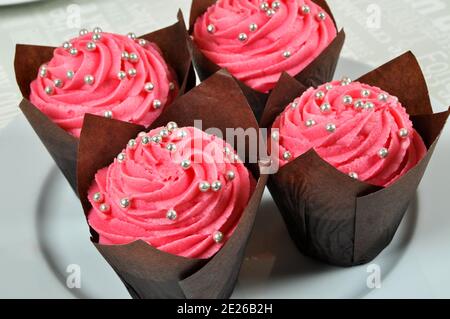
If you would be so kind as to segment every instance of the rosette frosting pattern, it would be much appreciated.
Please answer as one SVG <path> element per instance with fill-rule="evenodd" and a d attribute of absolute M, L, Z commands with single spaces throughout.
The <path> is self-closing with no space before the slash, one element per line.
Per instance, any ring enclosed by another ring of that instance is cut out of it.
<path fill-rule="evenodd" d="M 265 93 L 272 90 L 284 70 L 292 76 L 298 74 L 316 58 L 336 37 L 337 31 L 331 17 L 316 4 L 309 0 L 276 0 L 272 1 L 250 0 L 218 0 L 216 4 L 208 8 L 204 15 L 198 18 L 195 24 L 193 34 L 194 41 L 206 57 L 219 66 L 227 69 L 230 73 L 250 87 L 258 91 Z"/>
<path fill-rule="evenodd" d="M 103 32 L 98 27 L 92 33 L 82 29 L 79 37 L 66 42 L 62 46 L 55 49 L 52 59 L 40 68 L 38 78 L 31 83 L 30 101 L 58 125 L 74 136 L 79 137 L 84 115 L 88 113 L 107 117 L 142 125 L 149 126 L 160 114 L 164 106 L 171 102 L 177 93 L 178 89 L 174 74 L 165 62 L 157 45 L 143 39 L 136 39 L 135 34 L 121 35 Z"/>
<path fill-rule="evenodd" d="M 326 161 L 342 172 L 362 181 L 379 186 L 389 186 L 413 167 L 423 158 L 427 150 L 421 137 L 414 129 L 408 114 L 397 98 L 378 88 L 345 79 L 325 84 L 316 89 L 310 88 L 300 97 L 294 100 L 276 120 L 273 125 L 272 137 L 280 142 L 279 153 L 280 165 L 284 165 L 312 148 Z"/>
<path fill-rule="evenodd" d="M 206 259 L 215 254 L 233 233 L 255 187 L 255 180 L 231 147 L 221 139 L 192 127 L 177 128 L 176 124 L 171 122 L 167 126 L 152 130 L 148 133 L 140 133 L 136 139 L 132 139 L 111 165 L 98 171 L 88 194 L 92 208 L 88 215 L 88 223 L 99 235 L 99 244 L 125 244 L 139 239 L 162 251 L 185 257 Z"/>

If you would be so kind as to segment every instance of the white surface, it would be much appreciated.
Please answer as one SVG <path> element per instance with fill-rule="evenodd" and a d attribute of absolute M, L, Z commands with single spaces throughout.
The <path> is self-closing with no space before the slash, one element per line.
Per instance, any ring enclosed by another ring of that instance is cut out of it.
<path fill-rule="evenodd" d="M 414 297 L 435 298 L 450 298 L 450 277 L 447 273 L 450 268 L 449 232 L 450 218 L 446 197 L 448 192 L 450 143 L 449 130 L 445 130 L 419 189 L 418 196 L 412 205 L 391 245 L 374 261 L 381 269 L 382 288 L 370 290 L 366 287 L 367 266 L 348 268 L 331 267 L 302 256 L 290 240 L 282 220 L 268 193 L 265 194 L 233 298 L 404 298 Z M 1 201 L 0 248 L 2 255 L 0 261 L 0 297 L 53 298 L 91 297 L 102 298 L 127 298 L 128 294 L 114 273 L 89 241 L 88 229 L 79 204 L 69 187 L 23 116 L 19 115 L 0 135 L 0 147 L 2 154 L 0 173 L 3 182 L 0 186 Z M 81 266 L 81 289 L 69 289 L 65 286 L 66 268 L 70 264 L 76 264 Z M 369 68 L 342 58 L 336 77 L 346 74 L 355 77 L 364 73 Z"/>

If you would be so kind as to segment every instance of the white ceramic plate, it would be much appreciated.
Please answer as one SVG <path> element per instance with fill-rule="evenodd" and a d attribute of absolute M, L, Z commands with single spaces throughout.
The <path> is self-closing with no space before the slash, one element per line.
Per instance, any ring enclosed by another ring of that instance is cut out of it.
<path fill-rule="evenodd" d="M 368 265 L 349 268 L 341 268 L 329 266 L 301 255 L 290 240 L 281 217 L 268 192 L 264 196 L 233 298 L 367 298 L 450 297 L 450 277 L 447 273 L 450 268 L 450 231 L 450 213 L 446 198 L 450 173 L 447 169 L 450 151 L 450 136 L 446 131 L 442 137 L 417 194 L 391 245 L 370 264 L 379 266 L 381 273 L 381 288 L 373 289 L 367 287 Z M 51 298 L 129 298 L 128 294 L 115 274 L 89 241 L 89 233 L 80 205 L 71 190 L 25 119 L 21 115 L 0 133 L 0 177 L 1 216 L 0 231 L 0 283 L 0 297 Z M 371 68 L 343 58 L 339 63 L 336 79 L 346 74 L 356 78 Z M 81 288 L 69 289 L 66 285 L 67 267 L 74 264 L 79 265 L 81 270 Z"/>

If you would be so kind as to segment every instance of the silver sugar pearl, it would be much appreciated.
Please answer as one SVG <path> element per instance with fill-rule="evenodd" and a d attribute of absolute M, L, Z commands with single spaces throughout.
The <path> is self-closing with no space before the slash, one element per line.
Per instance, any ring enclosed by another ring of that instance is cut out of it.
<path fill-rule="evenodd" d="M 289 160 L 291 157 L 292 156 L 290 152 L 289 151 L 285 151 L 283 154 L 283 159 L 285 160 Z"/>
<path fill-rule="evenodd" d="M 198 186 L 200 191 L 203 192 L 207 192 L 210 188 L 211 187 L 209 183 L 206 181 L 201 181 Z"/>
<path fill-rule="evenodd" d="M 329 91 L 333 89 L 333 85 L 329 83 L 325 85 L 326 90 Z"/>
<path fill-rule="evenodd" d="M 272 9 L 277 10 L 281 7 L 281 3 L 279 1 L 275 1 L 273 2 L 272 3 Z"/>
<path fill-rule="evenodd" d="M 79 36 L 84 36 L 88 34 L 90 32 L 86 29 L 84 28 L 79 31 Z"/>
<path fill-rule="evenodd" d="M 388 153 L 388 149 L 384 148 L 381 148 L 378 152 L 378 156 L 381 158 L 385 158 L 387 157 L 389 152 Z"/>
<path fill-rule="evenodd" d="M 296 102 L 292 102 L 291 104 L 291 108 L 296 109 L 298 107 L 298 103 Z"/>
<path fill-rule="evenodd" d="M 98 27 L 96 27 L 93 29 L 93 33 L 96 34 L 102 33 L 102 29 L 101 28 L 97 26 Z"/>
<path fill-rule="evenodd" d="M 353 179 L 357 180 L 359 177 L 357 173 L 355 172 L 351 172 L 347 175 Z"/>
<path fill-rule="evenodd" d="M 349 105 L 353 103 L 353 98 L 351 96 L 347 95 L 345 95 L 342 100 L 345 105 Z"/>
<path fill-rule="evenodd" d="M 159 133 L 159 135 L 163 138 L 165 138 L 169 136 L 170 134 L 169 130 L 167 128 L 163 128 Z"/>
<path fill-rule="evenodd" d="M 48 73 L 48 70 L 46 65 L 42 65 L 40 69 L 39 70 L 39 76 L 42 77 L 46 77 Z"/>
<path fill-rule="evenodd" d="M 364 102 L 362 100 L 358 100 L 354 102 L 354 107 L 355 109 L 359 109 L 364 107 Z"/>
<path fill-rule="evenodd" d="M 110 119 L 113 117 L 113 112 L 110 110 L 105 110 L 104 113 L 104 117 Z"/>
<path fill-rule="evenodd" d="M 364 89 L 360 91 L 361 95 L 361 96 L 366 98 L 370 96 L 371 93 L 370 90 Z"/>
<path fill-rule="evenodd" d="M 323 12 L 319 12 L 317 16 L 319 20 L 320 20 L 324 21 L 326 18 L 326 14 Z"/>
<path fill-rule="evenodd" d="M 409 134 L 408 129 L 404 128 L 401 128 L 398 132 L 398 134 L 400 138 L 404 138 L 408 137 Z"/>
<path fill-rule="evenodd" d="M 276 11 L 272 9 L 268 9 L 266 12 L 266 15 L 269 17 L 273 17 L 275 15 Z"/>
<path fill-rule="evenodd" d="M 39 72 L 39 76 L 43 78 L 47 76 L 47 70 L 45 69 L 41 69 Z"/>
<path fill-rule="evenodd" d="M 186 160 L 183 160 L 180 164 L 183 169 L 185 169 L 185 170 L 190 168 L 191 166 L 191 161 L 188 159 L 184 159 Z"/>
<path fill-rule="evenodd" d="M 213 183 L 212 181 L 211 188 L 214 192 L 215 192 L 219 191 L 222 187 L 222 183 L 219 181 L 214 181 Z"/>
<path fill-rule="evenodd" d="M 374 103 L 370 102 L 366 102 L 364 105 L 364 108 L 367 109 L 373 109 L 375 107 Z"/>
<path fill-rule="evenodd" d="M 129 53 L 127 51 L 123 51 L 121 54 L 121 59 L 125 61 L 129 59 Z"/>
<path fill-rule="evenodd" d="M 126 157 L 125 153 L 120 153 L 117 155 L 117 159 L 120 163 L 124 161 L 125 161 Z"/>
<path fill-rule="evenodd" d="M 341 79 L 341 85 L 344 86 L 349 85 L 352 81 L 349 77 L 345 76 Z"/>
<path fill-rule="evenodd" d="M 172 122 L 168 122 L 166 126 L 166 127 L 169 132 L 173 132 L 174 130 L 178 128 L 178 126 L 176 122 L 170 121 Z"/>
<path fill-rule="evenodd" d="M 289 51 L 284 51 L 282 55 L 283 55 L 284 58 L 289 58 L 291 56 L 291 52 Z"/>
<path fill-rule="evenodd" d="M 166 218 L 172 221 L 176 219 L 177 218 L 177 214 L 175 210 L 173 209 L 169 209 L 171 210 L 168 210 L 166 214 Z"/>
<path fill-rule="evenodd" d="M 106 212 L 110 210 L 110 208 L 108 204 L 104 203 L 103 203 L 99 206 L 99 210 L 102 212 Z"/>
<path fill-rule="evenodd" d="M 263 11 L 267 11 L 270 7 L 268 3 L 266 2 L 262 2 L 260 5 L 260 9 Z"/>
<path fill-rule="evenodd" d="M 144 88 L 147 92 L 149 92 L 153 90 L 154 88 L 154 84 L 150 82 L 146 82 L 148 83 L 145 83 Z"/>
<path fill-rule="evenodd" d="M 207 27 L 207 32 L 211 34 L 215 32 L 215 26 L 213 24 L 209 24 Z"/>
<path fill-rule="evenodd" d="M 139 58 L 137 54 L 133 52 L 134 53 L 130 53 L 129 56 L 129 60 L 134 63 L 138 62 Z"/>
<path fill-rule="evenodd" d="M 213 240 L 217 243 L 218 243 L 222 242 L 224 237 L 222 232 L 218 231 L 214 232 L 213 236 Z"/>
<path fill-rule="evenodd" d="M 60 79 L 54 79 L 54 86 L 58 88 L 62 87 L 63 83 L 64 82 Z"/>
<path fill-rule="evenodd" d="M 128 143 L 127 142 L 128 147 L 133 149 L 134 147 L 135 149 L 136 144 L 137 144 L 135 139 L 130 139 Z"/>
<path fill-rule="evenodd" d="M 62 48 L 66 49 L 64 50 L 70 50 L 68 49 L 72 48 L 72 44 L 70 42 L 66 41 L 64 43 L 63 41 Z"/>
<path fill-rule="evenodd" d="M 327 131 L 331 133 L 335 132 L 336 128 L 336 125 L 333 123 L 328 123 L 325 128 L 326 128 Z"/>
<path fill-rule="evenodd" d="M 78 50 L 75 48 L 71 48 L 69 51 L 69 52 L 72 56 L 76 56 L 78 54 Z"/>
<path fill-rule="evenodd" d="M 311 11 L 310 7 L 307 5 L 303 5 L 301 9 L 303 14 L 309 14 Z"/>
<path fill-rule="evenodd" d="M 151 137 L 151 141 L 156 144 L 158 144 L 162 142 L 162 137 L 160 135 L 156 135 Z"/>
<path fill-rule="evenodd" d="M 172 143 L 169 143 L 166 145 L 166 149 L 171 152 L 175 152 L 177 148 L 176 149 L 176 144 Z"/>
<path fill-rule="evenodd" d="M 314 119 L 309 119 L 305 121 L 306 128 L 307 127 L 311 127 L 315 125 L 316 123 Z"/>
<path fill-rule="evenodd" d="M 238 37 L 239 41 L 244 42 L 248 39 L 248 37 L 246 33 L 240 33 Z"/>
<path fill-rule="evenodd" d="M 53 89 L 51 86 L 46 86 L 44 89 L 45 93 L 48 95 L 52 95 L 54 90 Z"/>
<path fill-rule="evenodd" d="M 131 77 L 135 77 L 137 74 L 137 70 L 134 68 L 130 68 L 127 73 L 129 73 L 127 74 Z"/>
<path fill-rule="evenodd" d="M 131 32 L 130 31 L 127 35 L 128 38 L 134 40 L 137 38 L 135 33 Z"/>
<path fill-rule="evenodd" d="M 141 143 L 144 145 L 148 145 L 150 142 L 150 138 L 147 136 L 142 136 L 141 139 Z"/>
<path fill-rule="evenodd" d="M 227 172 L 226 175 L 227 179 L 230 181 L 234 179 L 235 177 L 235 172 L 231 170 Z"/>
<path fill-rule="evenodd" d="M 153 101 L 153 107 L 154 109 L 158 109 L 162 106 L 162 102 L 160 100 L 156 99 Z"/>
<path fill-rule="evenodd" d="M 323 103 L 320 107 L 321 112 L 329 112 L 331 109 L 331 105 L 329 103 L 325 102 L 326 103 Z"/>
<path fill-rule="evenodd" d="M 94 202 L 102 202 L 103 200 L 103 196 L 100 192 L 96 192 L 93 196 L 92 198 Z"/>
<path fill-rule="evenodd" d="M 147 40 L 143 39 L 139 39 L 138 42 L 139 45 L 143 47 L 144 47 L 148 44 Z"/>
<path fill-rule="evenodd" d="M 100 33 L 95 33 L 92 35 L 92 39 L 93 41 L 97 41 L 101 40 L 101 36 L 102 37 Z"/>
<path fill-rule="evenodd" d="M 325 93 L 324 92 L 319 90 L 319 92 L 318 90 L 315 94 L 315 98 L 321 100 L 325 97 Z"/>
<path fill-rule="evenodd" d="M 380 93 L 378 96 L 378 100 L 381 102 L 387 102 L 388 98 L 388 95 L 384 93 Z"/>
<path fill-rule="evenodd" d="M 72 79 L 73 78 L 75 74 L 74 75 L 74 71 L 70 70 L 69 69 L 66 73 L 66 77 L 69 79 Z"/>
<path fill-rule="evenodd" d="M 86 45 L 87 50 L 92 51 L 96 49 L 96 44 L 93 42 L 88 42 Z"/>
<path fill-rule="evenodd" d="M 122 80 L 126 78 L 127 77 L 127 73 L 124 71 L 122 70 L 118 72 L 117 76 L 119 80 Z"/>
<path fill-rule="evenodd" d="M 128 208 L 130 205 L 130 200 L 127 198 L 122 198 L 119 203 L 122 208 Z"/>
<path fill-rule="evenodd" d="M 95 80 L 94 76 L 92 75 L 91 75 L 87 74 L 89 75 L 85 75 L 84 79 L 84 83 L 90 85 L 94 84 Z"/>
<path fill-rule="evenodd" d="M 257 31 L 258 27 L 259 26 L 255 23 L 251 23 L 249 26 L 249 31 L 252 32 L 253 32 Z"/>

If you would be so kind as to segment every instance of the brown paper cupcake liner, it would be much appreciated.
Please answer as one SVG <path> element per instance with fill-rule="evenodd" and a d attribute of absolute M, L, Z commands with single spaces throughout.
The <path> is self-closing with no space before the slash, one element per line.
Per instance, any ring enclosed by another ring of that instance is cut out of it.
<path fill-rule="evenodd" d="M 301 72 L 293 77 L 306 86 L 317 86 L 322 83 L 330 81 L 333 77 L 337 64 L 345 39 L 345 33 L 343 29 L 341 31 L 337 30 L 338 32 L 337 36 L 323 52 Z M 201 52 L 190 36 L 188 36 L 189 44 L 192 51 L 194 65 L 201 82 L 222 68 L 210 60 Z M 251 88 L 242 82 L 237 80 L 249 103 L 258 121 L 259 121 L 262 115 L 270 93 L 266 94 L 255 90 Z M 192 35 L 194 25 L 198 17 L 204 14 L 208 7 L 216 3 L 216 0 L 193 0 L 191 7 L 189 29 L 189 35 Z M 332 13 L 328 5 L 325 0 L 312 0 L 326 12 L 328 13 L 333 20 L 337 28 L 336 22 Z"/>
<path fill-rule="evenodd" d="M 55 48 L 51 47 L 31 45 L 17 44 L 16 49 L 14 65 L 17 83 L 22 94 L 23 98 L 19 106 L 40 139 L 75 192 L 77 188 L 76 183 L 76 169 L 78 145 L 78 139 L 68 133 L 56 124 L 29 101 L 30 91 L 30 84 L 36 78 L 39 67 L 50 60 L 53 54 Z M 142 36 L 141 38 L 151 41 L 157 44 L 161 50 L 166 61 L 172 67 L 176 74 L 180 87 L 179 95 L 181 95 L 195 86 L 195 75 L 190 54 L 186 42 L 186 37 L 185 33 L 186 27 L 181 11 L 178 14 L 178 22 L 170 26 Z"/>
<path fill-rule="evenodd" d="M 349 266 L 367 263 L 376 257 L 391 241 L 415 193 L 431 157 L 450 111 L 433 114 L 425 80 L 417 60 L 410 51 L 403 55 L 361 77 L 358 81 L 380 88 L 398 97 L 410 116 L 414 127 L 423 139 L 428 150 L 426 156 L 413 168 L 392 185 L 386 188 L 371 185 L 353 179 L 342 173 L 322 159 L 313 149 L 283 167 L 276 174 L 269 176 L 268 187 L 283 216 L 291 237 L 301 252 L 331 264 L 342 266 Z M 307 88 L 285 73 L 269 98 L 262 121 L 263 126 L 271 127 L 275 119 L 294 98 L 300 96 Z"/>
<path fill-rule="evenodd" d="M 90 227 L 93 243 L 122 280 L 133 298 L 227 298 L 232 293 L 244 255 L 245 248 L 253 226 L 256 214 L 267 180 L 267 175 L 260 174 L 258 164 L 247 164 L 258 183 L 232 236 L 212 258 L 206 260 L 185 258 L 160 251 L 140 240 L 124 245 L 98 245 L 98 234 Z M 218 128 L 225 132 L 226 128 L 258 128 L 257 122 L 246 100 L 234 79 L 227 72 L 221 71 L 178 99 L 165 109 L 163 113 L 150 128 L 154 128 L 165 125 L 170 121 L 174 121 L 181 127 L 194 125 L 194 120 L 202 120 L 202 130 L 213 127 Z M 81 134 L 78 157 L 78 190 L 86 217 L 91 207 L 87 197 L 87 193 L 97 170 L 109 165 L 130 139 L 134 137 L 145 128 L 140 126 L 86 114 Z M 219 110 L 224 116 L 216 116 Z"/>

